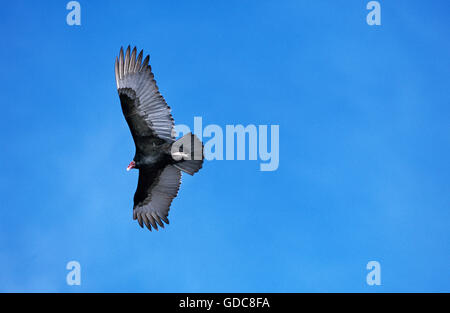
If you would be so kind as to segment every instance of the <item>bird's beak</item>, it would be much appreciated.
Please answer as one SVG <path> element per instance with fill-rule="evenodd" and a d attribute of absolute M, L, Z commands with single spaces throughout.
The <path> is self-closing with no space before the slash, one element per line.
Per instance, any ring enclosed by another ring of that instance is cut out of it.
<path fill-rule="evenodd" d="M 135 168 L 135 163 L 133 160 L 128 166 L 126 170 L 129 171 L 134 168 Z"/>

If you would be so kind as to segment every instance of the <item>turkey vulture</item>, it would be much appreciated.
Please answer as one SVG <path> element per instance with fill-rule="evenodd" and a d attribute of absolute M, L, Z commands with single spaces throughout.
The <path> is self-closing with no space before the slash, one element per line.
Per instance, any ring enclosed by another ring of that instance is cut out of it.
<path fill-rule="evenodd" d="M 142 62 L 143 51 L 136 55 L 136 47 L 130 52 L 129 45 L 124 56 L 123 46 L 115 63 L 115 75 L 117 88 L 123 113 L 134 141 L 136 151 L 133 159 L 126 170 L 139 169 L 139 177 L 136 191 L 134 195 L 133 219 L 137 219 L 142 228 L 144 223 L 151 232 L 152 228 L 158 230 L 158 225 L 164 228 L 164 222 L 169 224 L 168 215 L 172 201 L 177 195 L 181 181 L 181 171 L 192 175 L 201 169 L 203 161 L 203 146 L 200 140 L 194 135 L 190 133 L 175 141 L 174 121 L 170 109 L 159 91 L 149 64 L 148 54 Z"/>

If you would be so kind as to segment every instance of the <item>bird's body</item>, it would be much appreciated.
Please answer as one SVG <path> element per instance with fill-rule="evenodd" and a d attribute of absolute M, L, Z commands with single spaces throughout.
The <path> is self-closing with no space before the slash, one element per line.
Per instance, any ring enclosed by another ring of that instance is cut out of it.
<path fill-rule="evenodd" d="M 181 170 L 192 175 L 202 167 L 203 159 L 203 146 L 199 139 L 194 135 L 190 133 L 178 140 L 174 139 L 174 121 L 169 107 L 158 90 L 151 68 L 148 64 L 149 56 L 142 61 L 143 51 L 136 57 L 136 47 L 131 53 L 129 46 L 124 57 L 123 48 L 115 63 L 116 82 L 122 110 L 134 140 L 136 149 L 135 155 L 127 170 L 134 168 L 139 169 L 139 177 L 137 189 L 134 196 L 133 218 L 138 220 L 141 227 L 145 224 L 150 229 L 158 229 L 157 225 L 164 227 L 163 221 L 169 223 L 167 218 L 172 200 L 177 195 L 181 180 Z"/>

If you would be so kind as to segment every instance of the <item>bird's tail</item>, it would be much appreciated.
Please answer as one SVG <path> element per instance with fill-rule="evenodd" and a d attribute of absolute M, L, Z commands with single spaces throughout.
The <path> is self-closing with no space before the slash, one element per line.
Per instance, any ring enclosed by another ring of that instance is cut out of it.
<path fill-rule="evenodd" d="M 172 158 L 177 162 L 173 165 L 177 168 L 191 175 L 197 172 L 202 168 L 203 160 L 203 145 L 196 135 L 189 133 L 173 143 L 171 149 Z"/>

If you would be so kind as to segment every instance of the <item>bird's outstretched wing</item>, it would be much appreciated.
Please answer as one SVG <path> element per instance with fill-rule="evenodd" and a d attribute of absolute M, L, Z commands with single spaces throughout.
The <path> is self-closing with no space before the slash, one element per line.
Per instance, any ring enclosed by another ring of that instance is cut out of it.
<path fill-rule="evenodd" d="M 172 200 L 177 196 L 180 184 L 181 184 L 181 171 L 172 165 L 167 165 L 165 168 L 158 171 L 143 169 L 139 169 L 139 177 L 137 189 L 134 198 L 133 219 L 137 219 L 142 228 L 144 223 L 150 231 L 153 228 L 158 230 L 158 225 L 163 228 L 164 226 L 163 222 L 169 224 L 168 216 Z"/>
<path fill-rule="evenodd" d="M 149 55 L 142 62 L 143 50 L 136 57 L 136 47 L 130 53 L 130 47 L 129 45 L 124 56 L 123 48 L 122 47 L 118 58 L 116 58 L 115 67 L 116 84 L 120 99 L 123 113 L 131 131 L 137 150 L 144 152 L 146 147 L 153 142 L 159 143 L 163 140 L 173 141 L 174 137 L 174 122 L 170 108 L 159 91 L 149 64 Z"/>

